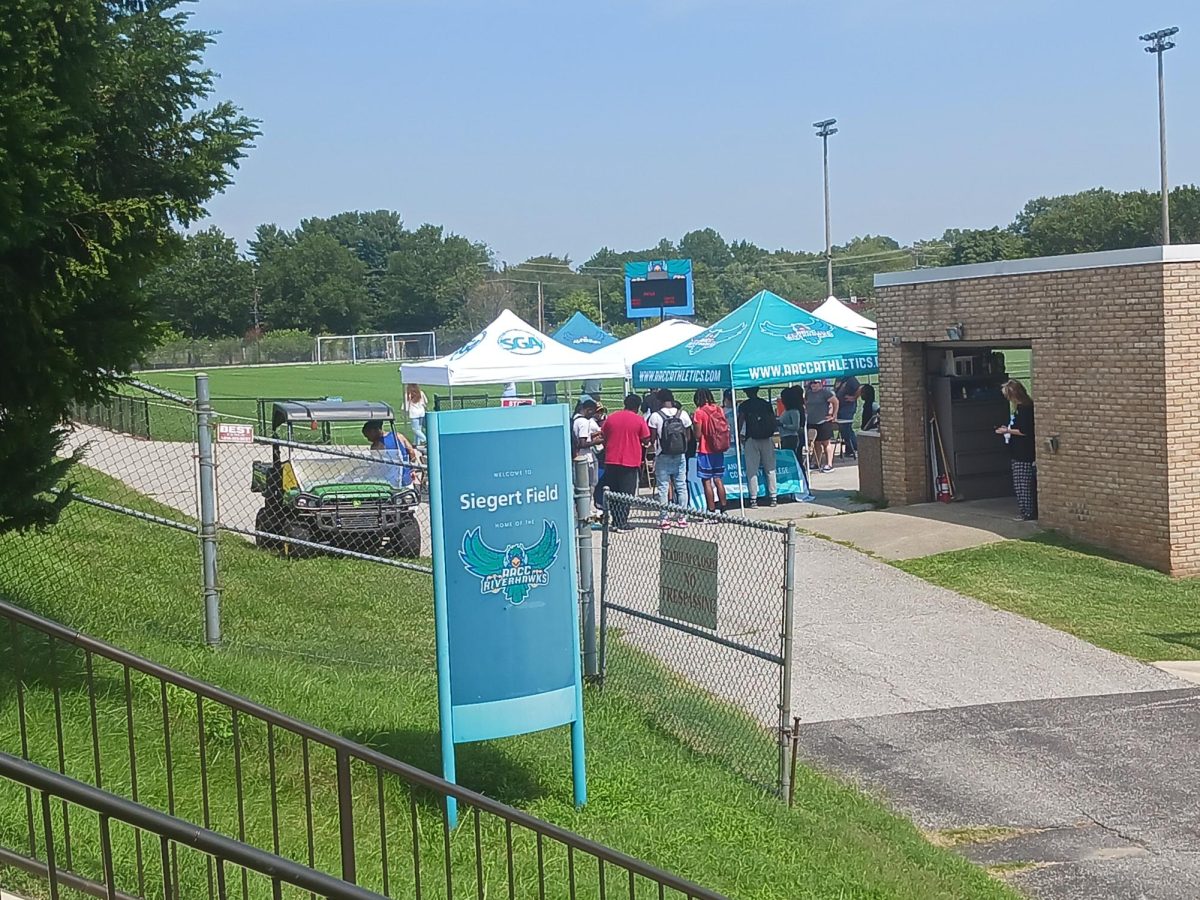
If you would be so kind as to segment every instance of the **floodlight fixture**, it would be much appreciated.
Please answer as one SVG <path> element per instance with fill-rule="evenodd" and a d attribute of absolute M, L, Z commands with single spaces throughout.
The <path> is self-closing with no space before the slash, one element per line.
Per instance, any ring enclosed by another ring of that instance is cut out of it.
<path fill-rule="evenodd" d="M 1161 228 L 1163 245 L 1170 244 L 1169 191 L 1167 168 L 1167 147 L 1164 74 L 1163 65 L 1163 54 L 1174 47 L 1175 43 L 1167 39 L 1178 33 L 1179 27 L 1171 27 L 1138 36 L 1140 40 L 1149 44 L 1144 50 L 1157 56 L 1160 157 L 1161 202 L 1162 222 Z"/>
<path fill-rule="evenodd" d="M 817 129 L 816 135 L 822 139 L 823 149 L 823 154 L 825 233 L 826 280 L 827 296 L 833 296 L 832 258 L 831 251 L 830 202 L 828 156 L 828 138 L 838 132 L 837 128 L 832 127 L 836 122 L 836 118 L 830 118 L 813 123 L 813 127 Z"/>

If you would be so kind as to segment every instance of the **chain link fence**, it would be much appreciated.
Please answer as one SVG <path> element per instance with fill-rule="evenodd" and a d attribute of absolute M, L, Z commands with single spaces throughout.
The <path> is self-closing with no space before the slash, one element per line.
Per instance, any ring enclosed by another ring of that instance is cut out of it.
<path fill-rule="evenodd" d="M 381 584 L 382 568 L 426 580 L 432 572 L 424 558 L 430 518 L 423 497 L 424 466 L 401 460 L 395 451 L 372 451 L 361 433 L 363 422 L 308 425 L 288 433 L 294 440 L 270 438 L 271 398 L 249 399 L 234 413 L 156 387 L 130 380 L 102 402 L 77 407 L 63 452 L 80 455 L 65 486 L 74 497 L 56 525 L 44 531 L 0 536 L 0 592 L 18 603 L 52 616 L 81 599 L 102 610 L 117 591 L 144 598 L 164 588 L 139 577 L 147 562 L 169 556 L 191 606 L 187 615 L 163 605 L 163 615 L 145 623 L 123 622 L 131 631 L 148 632 L 175 643 L 233 643 L 248 647 L 239 625 L 261 615 L 264 595 L 333 592 L 327 581 L 369 594 Z M 307 609 L 312 615 L 289 624 L 288 651 L 385 667 L 391 663 L 360 653 L 353 640 L 330 641 L 325 599 L 317 595 Z M 262 585 L 257 567 L 247 564 L 245 553 L 268 554 L 287 563 L 278 584 Z M 316 555 L 344 562 L 311 572 L 299 561 Z M 252 649 L 275 652 L 278 648 L 261 644 L 262 628 L 244 628 L 259 635 Z"/>
<path fill-rule="evenodd" d="M 791 732 L 792 603 L 794 595 L 794 527 L 729 516 L 701 513 L 649 499 L 609 492 L 602 542 L 600 652 L 601 679 L 605 690 L 631 695 L 650 710 L 658 726 L 698 753 L 713 757 L 755 783 L 786 798 L 789 785 L 789 743 Z M 652 674 L 659 663 L 679 677 L 666 691 Z M 698 703 L 693 685 L 705 691 L 714 702 Z"/>

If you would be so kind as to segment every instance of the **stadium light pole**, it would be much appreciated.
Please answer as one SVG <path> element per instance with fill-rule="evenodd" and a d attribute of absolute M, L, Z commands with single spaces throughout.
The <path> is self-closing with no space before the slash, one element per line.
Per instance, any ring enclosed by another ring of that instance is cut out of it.
<path fill-rule="evenodd" d="M 813 127 L 817 129 L 816 135 L 822 139 L 823 151 L 824 201 L 826 270 L 827 296 L 833 296 L 833 281 L 831 247 L 830 204 L 828 153 L 828 138 L 839 131 L 832 126 L 836 124 L 836 119 L 831 118 L 813 123 Z"/>
<path fill-rule="evenodd" d="M 1161 197 L 1162 211 L 1162 241 L 1165 246 L 1170 244 L 1169 196 L 1167 166 L 1166 122 L 1163 54 L 1176 45 L 1168 39 L 1179 31 L 1178 26 L 1165 29 L 1139 36 L 1139 40 L 1150 44 L 1144 48 L 1146 52 L 1155 54 L 1157 58 L 1160 152 Z"/>

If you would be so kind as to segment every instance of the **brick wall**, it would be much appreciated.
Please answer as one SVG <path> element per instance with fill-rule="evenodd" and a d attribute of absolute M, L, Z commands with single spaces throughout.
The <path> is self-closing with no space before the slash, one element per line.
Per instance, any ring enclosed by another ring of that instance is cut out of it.
<path fill-rule="evenodd" d="M 875 501 L 883 501 L 885 497 L 882 480 L 882 462 L 880 454 L 881 446 L 878 431 L 860 431 L 856 433 L 857 445 L 857 465 L 859 480 L 858 492 L 864 498 Z"/>
<path fill-rule="evenodd" d="M 1163 302 L 1165 313 L 1165 431 L 1171 542 L 1170 571 L 1174 574 L 1200 574 L 1200 402 L 1200 263 L 1169 263 L 1163 266 Z"/>
<path fill-rule="evenodd" d="M 988 277 L 878 287 L 878 307 L 883 488 L 889 503 L 912 503 L 930 500 L 925 421 L 924 343 L 945 341 L 947 325 L 963 322 L 968 340 L 1030 344 L 1038 436 L 1039 508 L 1042 525 L 1114 551 L 1134 561 L 1177 574 L 1200 574 L 1200 408 L 1195 399 L 1200 389 L 1200 263 L 1161 263 Z M 1059 452 L 1051 454 L 1044 445 L 1047 437 L 1058 436 Z"/>

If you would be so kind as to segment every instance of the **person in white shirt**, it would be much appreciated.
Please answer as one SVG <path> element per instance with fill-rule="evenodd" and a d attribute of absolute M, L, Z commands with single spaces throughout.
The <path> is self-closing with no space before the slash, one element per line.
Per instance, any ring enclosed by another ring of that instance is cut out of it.
<path fill-rule="evenodd" d="M 416 384 L 407 384 L 405 394 L 405 409 L 410 421 L 414 436 L 415 444 L 419 447 L 426 443 L 426 435 L 424 429 L 428 400 L 420 386 Z"/>
<path fill-rule="evenodd" d="M 655 478 L 659 504 L 667 504 L 670 487 L 674 486 L 676 505 L 686 507 L 688 503 L 686 451 L 692 435 L 692 421 L 686 412 L 677 405 L 670 389 L 661 389 L 656 397 L 661 403 L 661 407 L 650 415 L 647 422 L 655 440 Z M 660 527 L 665 530 L 671 527 L 670 514 L 664 509 L 660 518 Z M 687 513 L 679 513 L 674 524 L 681 528 L 688 527 Z"/>
<path fill-rule="evenodd" d="M 581 402 L 572 418 L 571 426 L 573 454 L 575 459 L 586 459 L 588 467 L 589 490 L 595 504 L 598 476 L 598 462 L 596 449 L 601 439 L 601 425 L 595 421 L 597 405 L 594 400 L 588 399 Z"/>

